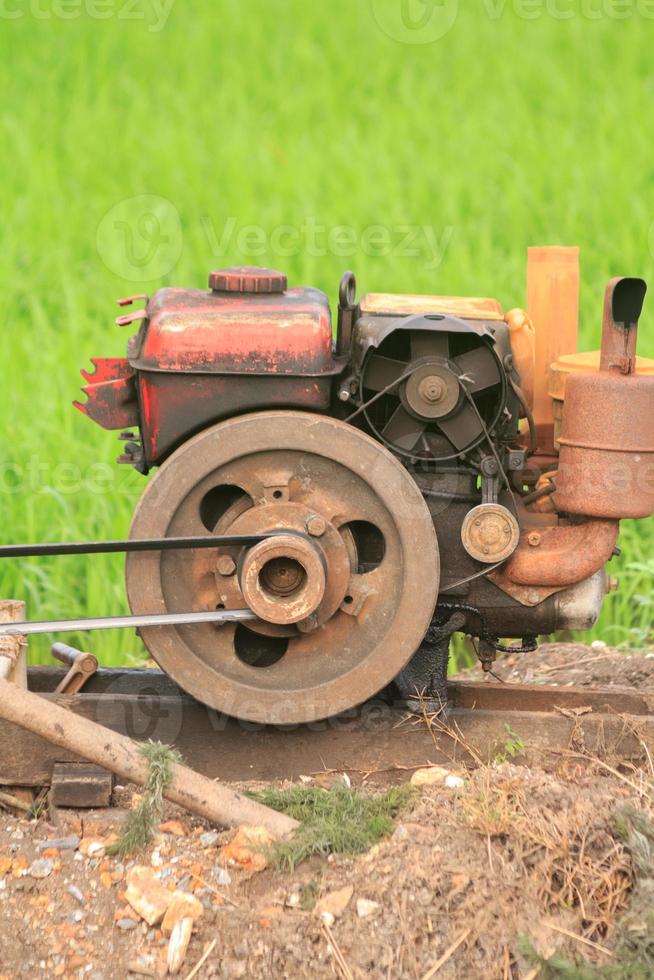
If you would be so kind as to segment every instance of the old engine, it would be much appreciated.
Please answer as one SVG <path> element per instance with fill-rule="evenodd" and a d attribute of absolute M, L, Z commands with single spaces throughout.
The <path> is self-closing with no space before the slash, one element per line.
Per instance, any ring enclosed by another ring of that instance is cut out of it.
<path fill-rule="evenodd" d="M 123 462 L 145 473 L 157 467 L 134 516 L 131 539 L 216 537 L 217 547 L 129 552 L 126 589 L 133 614 L 151 614 L 222 609 L 247 611 L 244 621 L 145 627 L 140 634 L 153 657 L 181 687 L 211 707 L 257 722 L 295 723 L 324 718 L 360 703 L 394 682 L 405 700 L 435 707 L 444 702 L 448 644 L 455 630 L 470 634 L 487 669 L 507 640 L 518 640 L 517 649 L 532 649 L 537 635 L 591 627 L 613 582 L 605 568 L 615 551 L 620 517 L 647 517 L 654 512 L 654 364 L 635 357 L 636 332 L 646 287 L 640 279 L 612 279 L 606 290 L 601 354 L 577 355 L 578 254 L 572 249 L 530 249 L 527 311 L 504 312 L 496 300 L 370 294 L 358 300 L 353 273 L 341 280 L 335 342 L 328 299 L 315 288 L 289 288 L 285 275 L 273 270 L 241 267 L 212 272 L 208 290 L 163 288 L 152 297 L 130 297 L 119 302 L 132 309 L 116 322 L 136 329 L 125 359 L 95 359 L 80 409 L 106 429 L 122 429 Z"/>

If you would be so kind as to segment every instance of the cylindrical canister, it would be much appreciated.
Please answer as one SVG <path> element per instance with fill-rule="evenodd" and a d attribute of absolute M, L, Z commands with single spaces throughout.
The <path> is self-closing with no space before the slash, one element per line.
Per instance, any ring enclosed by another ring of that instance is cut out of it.
<path fill-rule="evenodd" d="M 567 378 L 555 503 L 558 509 L 569 513 L 606 518 L 645 518 L 654 514 L 654 377 L 645 375 L 622 376 L 607 372 L 592 374 L 572 374 Z"/>
<path fill-rule="evenodd" d="M 610 282 L 606 290 L 602 349 L 599 372 L 590 374 L 572 373 L 566 381 L 555 505 L 559 511 L 602 518 L 645 518 L 654 514 L 654 376 L 635 373 L 637 325 L 646 289 L 644 281 L 636 279 L 615 279 Z"/>

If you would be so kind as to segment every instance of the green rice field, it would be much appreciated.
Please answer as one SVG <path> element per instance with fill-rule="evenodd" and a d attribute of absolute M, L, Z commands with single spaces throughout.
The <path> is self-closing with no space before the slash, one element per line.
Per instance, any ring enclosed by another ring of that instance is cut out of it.
<path fill-rule="evenodd" d="M 318 285 L 335 301 L 342 270 L 355 269 L 361 289 L 496 296 L 507 309 L 525 301 L 526 249 L 531 244 L 577 244 L 582 254 L 581 330 L 584 348 L 598 347 L 604 283 L 614 273 L 654 277 L 654 157 L 650 130 L 654 111 L 654 5 L 643 0 L 470 0 L 437 4 L 413 0 L 195 0 L 8 0 L 0 5 L 0 320 L 3 380 L 0 391 L 0 537 L 3 543 L 125 536 L 144 478 L 115 464 L 118 442 L 70 407 L 91 356 L 123 355 L 128 334 L 114 325 L 117 296 L 151 292 L 163 283 L 204 286 L 209 269 L 242 262 L 284 268 L 292 283 Z M 27 599 L 31 619 L 126 612 L 120 556 L 0 563 L 0 596 Z M 613 564 L 622 589 L 608 600 L 593 638 L 632 645 L 647 642 L 651 624 L 654 524 L 624 524 L 621 558 Z M 109 632 L 92 640 L 104 664 L 139 661 L 144 655 L 134 637 Z M 649 301 L 642 322 L 639 353 L 654 357 L 654 301 Z M 48 638 L 31 643 L 33 660 L 48 661 Z"/>

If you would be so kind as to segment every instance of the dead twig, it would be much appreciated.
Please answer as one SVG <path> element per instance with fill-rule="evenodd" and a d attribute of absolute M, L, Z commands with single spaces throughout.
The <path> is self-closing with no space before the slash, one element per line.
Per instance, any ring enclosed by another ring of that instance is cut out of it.
<path fill-rule="evenodd" d="M 651 791 L 645 790 L 616 769 L 604 762 L 600 759 L 587 753 L 575 752 L 567 750 L 548 749 L 551 753 L 571 758 L 577 758 L 596 764 L 627 785 L 642 797 L 648 799 L 651 795 Z"/>
<path fill-rule="evenodd" d="M 610 957 L 614 957 L 614 953 L 605 947 L 595 942 L 552 923 L 548 922 L 545 922 L 546 927 L 580 943 L 585 945 Z"/>
<path fill-rule="evenodd" d="M 453 955 L 456 951 L 468 937 L 473 929 L 467 928 L 436 962 L 423 976 L 420 980 L 430 980 Z"/>
<path fill-rule="evenodd" d="M 323 921 L 322 926 L 322 930 L 334 954 L 335 959 L 343 977 L 343 980 L 354 980 L 354 977 L 344 957 L 329 925 Z"/>
<path fill-rule="evenodd" d="M 191 877 L 220 898 L 236 908 L 240 908 L 240 904 L 225 895 L 224 895 L 217 889 L 204 880 L 203 878 L 196 874 L 192 874 Z"/>
<path fill-rule="evenodd" d="M 29 804 L 10 794 L 0 790 L 0 805 L 6 807 L 20 810 L 24 812 L 29 813 L 34 804 L 32 803 Z"/>
<path fill-rule="evenodd" d="M 214 939 L 205 951 L 198 962 L 188 975 L 185 978 L 185 980 L 191 980 L 195 977 L 214 949 L 217 944 L 217 939 Z"/>

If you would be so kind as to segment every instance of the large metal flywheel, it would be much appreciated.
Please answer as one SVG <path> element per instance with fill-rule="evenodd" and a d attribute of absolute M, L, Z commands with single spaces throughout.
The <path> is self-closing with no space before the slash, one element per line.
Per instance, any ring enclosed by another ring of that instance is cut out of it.
<path fill-rule="evenodd" d="M 132 538 L 181 537 L 196 535 L 259 536 L 258 543 L 191 551 L 144 552 L 127 555 L 127 586 L 130 605 L 134 614 L 217 609 L 250 609 L 258 617 L 246 623 L 224 625 L 204 624 L 142 629 L 142 638 L 155 660 L 182 688 L 207 705 L 242 719 L 280 724 L 306 722 L 334 715 L 373 696 L 396 676 L 417 649 L 432 619 L 439 586 L 439 553 L 433 523 L 421 494 L 405 468 L 380 443 L 341 421 L 299 412 L 267 411 L 219 423 L 182 445 L 154 476 L 137 508 L 130 533 Z"/>

